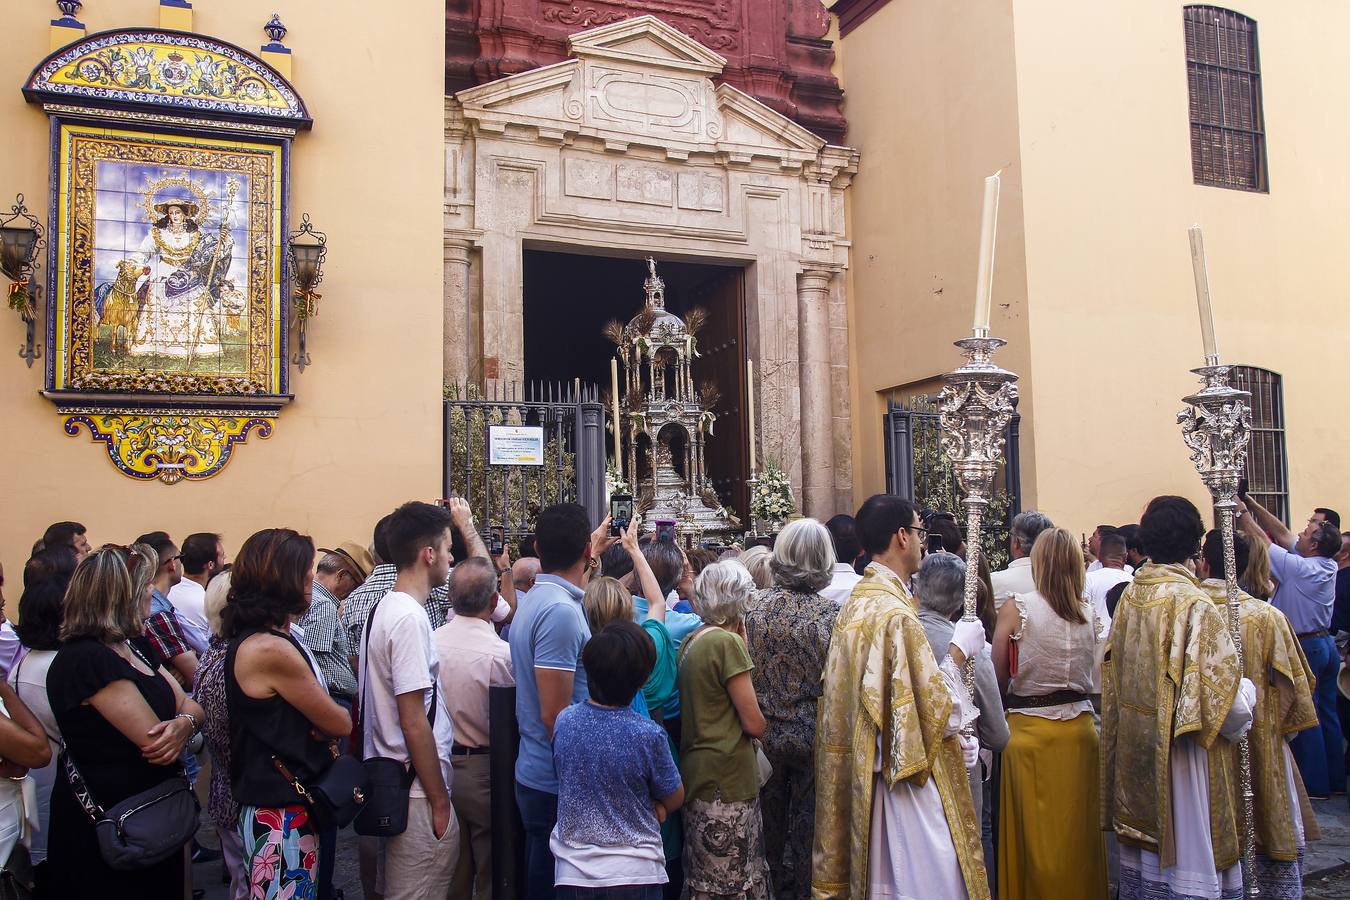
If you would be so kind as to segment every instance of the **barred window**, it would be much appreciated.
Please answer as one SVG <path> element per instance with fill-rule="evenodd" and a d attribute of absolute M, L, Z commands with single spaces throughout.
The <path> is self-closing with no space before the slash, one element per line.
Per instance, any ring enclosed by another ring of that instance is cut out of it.
<path fill-rule="evenodd" d="M 1255 367 L 1235 366 L 1229 375 L 1232 387 L 1251 392 L 1252 427 L 1246 467 L 1249 495 L 1287 525 L 1289 521 L 1288 471 L 1281 376 L 1277 373 Z"/>
<path fill-rule="evenodd" d="M 1186 6 L 1184 16 L 1193 175 L 1196 184 L 1263 192 L 1268 191 L 1265 139 L 1256 28 L 1254 20 L 1234 12 L 1213 6 Z"/>

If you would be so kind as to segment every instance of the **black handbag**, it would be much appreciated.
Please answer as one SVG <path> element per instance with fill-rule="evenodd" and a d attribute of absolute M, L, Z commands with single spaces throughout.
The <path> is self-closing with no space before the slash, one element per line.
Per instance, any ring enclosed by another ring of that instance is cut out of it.
<path fill-rule="evenodd" d="M 412 766 L 396 759 L 385 757 L 364 758 L 362 764 L 368 778 L 365 802 L 353 823 L 354 831 L 359 835 L 373 837 L 392 837 L 402 834 L 407 828 L 410 787 L 416 775 Z M 357 752 L 364 757 L 365 722 L 367 705 L 364 688 L 368 680 L 364 671 L 360 682 L 363 688 L 361 696 L 357 730 L 361 745 Z M 362 660 L 368 663 L 370 633 L 379 600 L 369 612 L 364 632 L 365 650 Z M 438 708 L 438 693 L 433 683 L 431 709 L 427 717 L 433 730 Z"/>
<path fill-rule="evenodd" d="M 0 870 L 0 900 L 32 900 L 36 895 L 36 876 L 28 848 L 21 843 L 16 843 L 9 858 Z"/>
<path fill-rule="evenodd" d="M 327 768 L 307 785 L 303 784 L 277 756 L 272 756 L 273 765 L 281 776 L 289 783 L 310 809 L 311 814 L 322 827 L 342 828 L 352 823 L 366 803 L 369 786 L 369 779 L 364 765 L 352 756 L 339 755 L 334 741 L 329 746 L 334 759 Z"/>
<path fill-rule="evenodd" d="M 193 837 L 198 829 L 200 808 L 195 794 L 184 776 L 174 776 L 149 789 L 127 798 L 106 811 L 96 803 L 66 748 L 62 755 L 63 766 L 75 796 L 93 822 L 100 853 L 105 863 L 113 869 L 127 871 L 148 868 L 180 851 Z"/>

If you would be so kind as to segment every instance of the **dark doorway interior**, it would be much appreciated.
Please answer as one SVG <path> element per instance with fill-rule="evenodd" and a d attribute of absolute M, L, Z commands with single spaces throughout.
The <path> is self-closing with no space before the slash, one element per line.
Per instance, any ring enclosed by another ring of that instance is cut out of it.
<path fill-rule="evenodd" d="M 578 378 L 608 391 L 613 345 L 601 332 L 610 318 L 626 323 L 641 310 L 644 300 L 643 282 L 647 276 L 646 261 L 526 249 L 523 258 L 524 359 L 526 381 L 572 381 Z M 658 260 L 658 273 L 666 283 L 666 307 L 681 317 L 697 305 L 708 312 L 708 321 L 698 339 L 700 357 L 694 364 L 694 383 L 714 382 L 721 396 L 712 409 L 717 415 L 713 433 L 707 440 L 707 471 L 722 499 L 746 522 L 748 464 L 744 418 L 745 362 L 744 270 L 738 267 Z"/>

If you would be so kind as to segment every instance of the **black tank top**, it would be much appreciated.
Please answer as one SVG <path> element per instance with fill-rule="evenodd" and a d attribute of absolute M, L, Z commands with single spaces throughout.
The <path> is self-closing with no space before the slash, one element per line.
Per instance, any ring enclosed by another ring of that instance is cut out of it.
<path fill-rule="evenodd" d="M 302 783 L 307 784 L 333 761 L 328 742 L 315 739 L 311 734 L 313 724 L 279 695 L 264 699 L 250 698 L 239 686 L 234 671 L 236 654 L 241 643 L 254 634 L 267 633 L 288 640 L 303 657 L 304 653 L 291 635 L 255 629 L 237 637 L 229 644 L 224 666 L 231 756 L 230 777 L 234 798 L 239 804 L 263 807 L 278 807 L 302 803 L 303 799 L 274 766 L 273 757 L 279 758 Z"/>

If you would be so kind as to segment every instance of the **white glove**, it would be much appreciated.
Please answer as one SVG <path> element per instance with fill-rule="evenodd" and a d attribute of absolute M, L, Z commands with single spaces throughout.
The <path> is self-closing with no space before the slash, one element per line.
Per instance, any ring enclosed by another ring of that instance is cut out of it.
<path fill-rule="evenodd" d="M 973 768 L 979 762 L 979 743 L 977 738 L 973 735 L 968 736 L 963 733 L 958 733 L 958 738 L 962 751 L 964 763 L 967 769 Z"/>
<path fill-rule="evenodd" d="M 1220 729 L 1221 735 L 1231 741 L 1236 742 L 1246 735 L 1252 725 L 1257 696 L 1254 683 L 1243 676 L 1240 681 L 1238 694 Z"/>
<path fill-rule="evenodd" d="M 985 646 L 985 631 L 983 623 L 976 619 L 970 621 L 960 620 L 956 622 L 950 643 L 961 651 L 968 660 L 975 659 Z"/>

